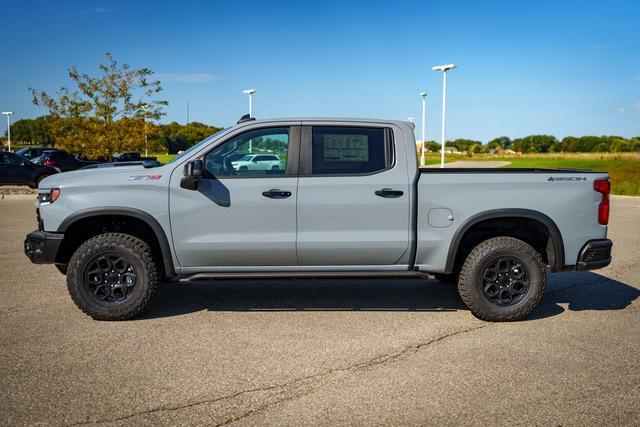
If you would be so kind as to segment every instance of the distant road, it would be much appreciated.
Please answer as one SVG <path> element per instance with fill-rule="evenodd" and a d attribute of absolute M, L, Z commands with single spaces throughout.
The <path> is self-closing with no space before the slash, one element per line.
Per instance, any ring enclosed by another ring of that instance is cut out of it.
<path fill-rule="evenodd" d="M 462 161 L 458 161 L 447 163 L 445 163 L 445 168 L 497 168 L 507 166 L 512 162 L 500 161 L 483 161 L 467 160 Z M 441 166 L 438 164 L 434 164 L 426 166 L 428 168 L 438 168 Z"/>

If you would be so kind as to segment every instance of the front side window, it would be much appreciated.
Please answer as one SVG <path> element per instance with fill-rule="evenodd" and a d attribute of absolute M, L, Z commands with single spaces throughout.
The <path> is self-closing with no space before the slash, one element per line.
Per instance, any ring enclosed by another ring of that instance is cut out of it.
<path fill-rule="evenodd" d="M 312 171 L 314 175 L 341 174 L 365 174 L 372 173 L 386 169 L 389 163 L 390 142 L 386 135 L 385 129 L 381 128 L 347 127 L 313 127 L 312 138 Z"/>
<path fill-rule="evenodd" d="M 284 175 L 286 171 L 289 139 L 289 127 L 284 127 L 253 130 L 244 133 L 225 142 L 204 156 L 205 177 L 256 177 Z"/>

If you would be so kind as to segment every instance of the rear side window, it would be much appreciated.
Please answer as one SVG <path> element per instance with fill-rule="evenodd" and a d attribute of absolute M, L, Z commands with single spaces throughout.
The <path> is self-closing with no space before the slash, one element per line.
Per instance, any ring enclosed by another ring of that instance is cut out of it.
<path fill-rule="evenodd" d="M 312 173 L 316 175 L 339 174 L 366 174 L 384 170 L 391 166 L 392 162 L 391 155 L 391 149 L 390 132 L 382 128 L 348 127 L 313 127 L 312 136 Z"/>

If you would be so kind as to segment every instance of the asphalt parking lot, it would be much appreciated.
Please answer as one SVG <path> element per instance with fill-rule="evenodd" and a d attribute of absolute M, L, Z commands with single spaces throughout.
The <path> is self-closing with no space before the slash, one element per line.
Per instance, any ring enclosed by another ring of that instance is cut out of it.
<path fill-rule="evenodd" d="M 614 242 L 614 263 L 607 268 L 596 272 L 554 274 L 542 304 L 528 320 L 514 323 L 487 323 L 475 319 L 459 300 L 455 288 L 432 280 L 329 280 L 225 281 L 209 284 L 164 284 L 146 316 L 134 321 L 111 323 L 93 321 L 77 309 L 68 296 L 64 277 L 52 266 L 32 266 L 22 252 L 24 235 L 36 227 L 32 200 L 0 199 L 0 425 L 27 424 L 247 424 L 307 425 L 357 424 L 639 424 L 640 415 L 640 198 L 613 197 L 610 236 Z"/>

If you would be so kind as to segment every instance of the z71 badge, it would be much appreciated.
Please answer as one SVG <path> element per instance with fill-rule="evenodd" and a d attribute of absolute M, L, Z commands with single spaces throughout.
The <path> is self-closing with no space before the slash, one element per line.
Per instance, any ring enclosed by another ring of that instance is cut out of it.
<path fill-rule="evenodd" d="M 135 176 L 130 176 L 129 175 L 128 180 L 134 181 L 151 180 L 156 180 L 160 179 L 162 175 L 137 175 Z"/>

